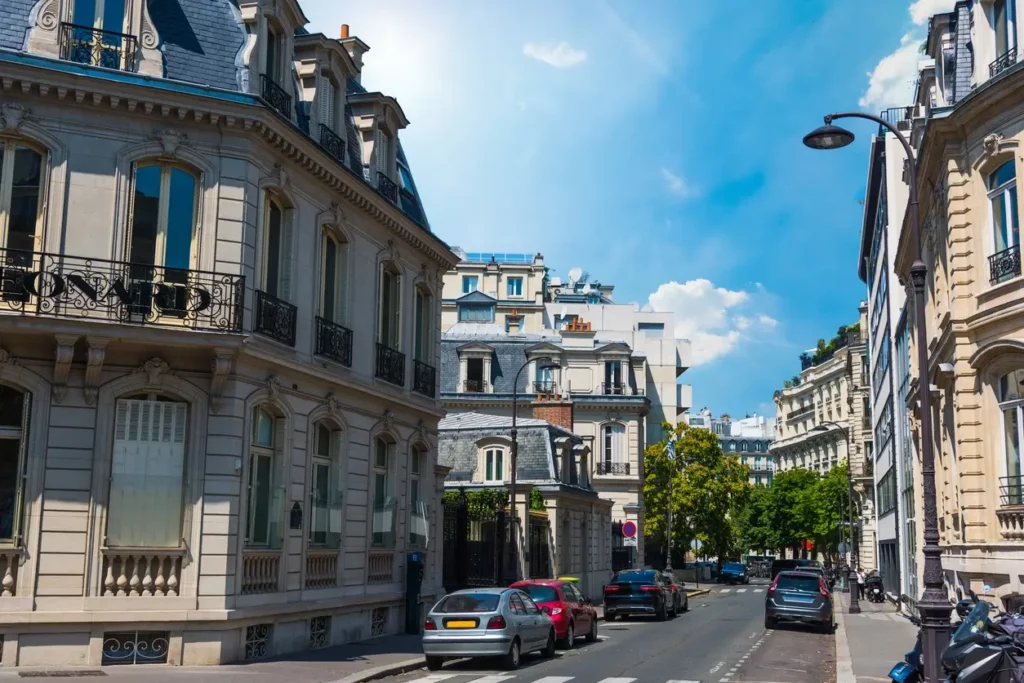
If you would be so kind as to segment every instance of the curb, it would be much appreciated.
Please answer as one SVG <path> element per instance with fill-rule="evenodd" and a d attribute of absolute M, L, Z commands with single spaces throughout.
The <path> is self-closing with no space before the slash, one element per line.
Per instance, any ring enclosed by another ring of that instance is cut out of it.
<path fill-rule="evenodd" d="M 702 595 L 709 594 L 711 591 L 711 589 L 696 589 L 698 590 L 688 591 L 687 594 L 688 598 L 691 597 L 696 597 Z"/>
<path fill-rule="evenodd" d="M 372 668 L 365 669 L 361 672 L 325 683 L 364 683 L 406 672 L 407 671 L 424 667 L 426 664 L 425 658 L 421 656 L 417 658 L 405 660 L 388 665 Z"/>
<path fill-rule="evenodd" d="M 856 678 L 853 671 L 852 661 L 845 626 L 845 619 L 842 607 L 842 603 L 840 603 L 840 609 L 835 610 L 836 626 L 835 636 L 836 658 L 836 683 L 856 683 Z"/>

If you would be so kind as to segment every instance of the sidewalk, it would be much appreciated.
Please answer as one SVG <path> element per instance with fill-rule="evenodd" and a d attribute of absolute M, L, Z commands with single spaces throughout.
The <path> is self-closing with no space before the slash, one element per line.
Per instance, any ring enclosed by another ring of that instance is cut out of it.
<path fill-rule="evenodd" d="M 903 660 L 906 653 L 914 647 L 918 629 L 899 613 L 892 603 L 877 604 L 860 600 L 861 614 L 848 614 L 849 596 L 844 593 L 836 593 L 836 615 L 837 629 L 835 634 L 837 683 L 877 683 L 888 680 L 888 674 L 894 664 Z"/>

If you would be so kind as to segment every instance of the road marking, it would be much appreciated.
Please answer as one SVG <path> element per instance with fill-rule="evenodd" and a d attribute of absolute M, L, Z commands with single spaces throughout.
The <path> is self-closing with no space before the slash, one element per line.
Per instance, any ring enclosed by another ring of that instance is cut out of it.
<path fill-rule="evenodd" d="M 408 683 L 435 683 L 460 675 L 452 673 L 453 674 L 433 674 L 405 682 Z"/>
<path fill-rule="evenodd" d="M 743 593 L 747 592 L 748 589 L 744 588 L 742 588 L 737 590 L 737 593 Z"/>
<path fill-rule="evenodd" d="M 543 677 L 533 682 L 535 683 L 566 683 L 575 677 L 566 677 L 550 676 L 548 677 Z"/>
<path fill-rule="evenodd" d="M 710 674 L 714 674 L 718 671 L 724 666 L 725 662 L 718 662 L 709 672 Z"/>
<path fill-rule="evenodd" d="M 700 681 L 686 680 L 675 680 L 669 679 L 671 680 L 666 681 L 666 683 L 701 683 Z"/>
<path fill-rule="evenodd" d="M 634 678 L 605 678 L 598 682 L 601 683 L 631 683 L 638 679 Z"/>
<path fill-rule="evenodd" d="M 487 675 L 474 680 L 474 683 L 500 683 L 507 680 L 516 677 L 513 675 Z"/>
<path fill-rule="evenodd" d="M 722 589 L 721 588 L 720 593 L 726 593 L 730 592 L 731 589 L 727 588 L 726 589 Z"/>
<path fill-rule="evenodd" d="M 762 588 L 757 588 L 753 589 L 754 594 L 755 593 L 760 593 L 764 592 L 764 589 Z"/>

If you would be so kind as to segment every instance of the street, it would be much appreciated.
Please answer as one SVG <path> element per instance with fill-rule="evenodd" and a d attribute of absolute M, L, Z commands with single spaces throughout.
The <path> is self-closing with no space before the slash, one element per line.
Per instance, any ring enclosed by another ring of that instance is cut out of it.
<path fill-rule="evenodd" d="M 817 683 L 834 680 L 834 637 L 787 625 L 767 633 L 763 626 L 764 584 L 728 588 L 716 585 L 710 594 L 691 599 L 690 611 L 663 623 L 640 619 L 600 623 L 598 643 L 580 643 L 571 651 L 558 651 L 555 658 L 547 661 L 535 655 L 524 657 L 522 669 L 513 673 L 497 670 L 493 661 L 454 661 L 435 674 L 428 674 L 425 669 L 386 679 L 388 683 L 625 683 L 677 683 L 703 681 L 711 683 Z"/>

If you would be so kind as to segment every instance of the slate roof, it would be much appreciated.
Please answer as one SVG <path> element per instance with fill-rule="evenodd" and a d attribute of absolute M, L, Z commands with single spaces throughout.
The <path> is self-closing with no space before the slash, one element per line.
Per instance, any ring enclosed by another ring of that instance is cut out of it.
<path fill-rule="evenodd" d="M 29 25 L 29 17 L 36 0 L 1 0 L 0 5 L 0 47 L 16 50 L 23 50 Z"/>
<path fill-rule="evenodd" d="M 166 78 L 238 91 L 240 86 L 235 60 L 246 38 L 246 33 L 240 22 L 237 7 L 231 0 L 148 0 L 149 13 L 160 39 L 160 47 L 164 54 L 165 74 Z"/>

